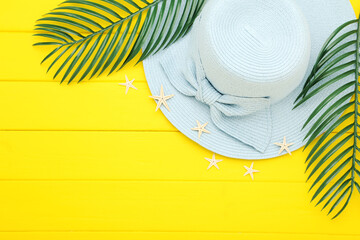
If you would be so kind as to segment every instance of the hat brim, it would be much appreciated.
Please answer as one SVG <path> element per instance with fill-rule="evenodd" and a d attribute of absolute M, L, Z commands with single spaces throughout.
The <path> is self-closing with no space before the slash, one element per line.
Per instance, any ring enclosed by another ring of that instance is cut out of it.
<path fill-rule="evenodd" d="M 270 144 L 264 153 L 260 153 L 252 147 L 245 144 L 223 132 L 214 125 L 211 121 L 209 106 L 197 101 L 195 98 L 186 96 L 177 91 L 171 84 L 160 63 L 162 58 L 173 56 L 181 62 L 185 59 L 190 58 L 190 37 L 189 34 L 169 48 L 151 57 L 144 61 L 144 66 L 146 78 L 152 94 L 158 95 L 162 84 L 166 95 L 175 94 L 174 98 L 167 100 L 171 111 L 162 107 L 161 110 L 170 122 L 180 131 L 195 142 L 215 153 L 232 158 L 246 159 L 250 160 L 271 158 L 279 156 L 279 147 L 271 143 L 282 142 L 285 135 L 288 143 L 295 143 L 289 148 L 293 151 L 302 147 L 305 143 L 303 141 L 308 129 L 302 130 L 302 127 L 310 115 L 321 101 L 327 96 L 346 82 L 351 81 L 351 75 L 350 77 L 327 88 L 304 104 L 293 111 L 293 104 L 296 98 L 302 90 L 303 83 L 288 96 L 284 99 L 271 106 L 272 110 L 272 135 Z M 352 6 L 348 0 L 296 0 L 297 4 L 301 7 L 310 27 L 312 48 L 309 68 L 306 77 L 310 74 L 311 68 L 314 64 L 323 44 L 331 33 L 338 27 L 345 22 L 354 19 L 355 15 Z M 202 123 L 209 123 L 206 129 L 210 131 L 210 134 L 204 133 L 199 140 L 197 131 L 190 130 L 196 126 L 196 120 Z M 339 98 L 350 92 L 350 90 L 337 97 Z M 176 61 L 171 64 L 178 64 Z"/>

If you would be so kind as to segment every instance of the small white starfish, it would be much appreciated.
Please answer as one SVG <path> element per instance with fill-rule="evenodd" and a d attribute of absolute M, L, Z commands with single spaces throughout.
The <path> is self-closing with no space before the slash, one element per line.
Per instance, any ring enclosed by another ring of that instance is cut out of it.
<path fill-rule="evenodd" d="M 218 170 L 219 168 L 217 164 L 218 163 L 224 160 L 219 160 L 215 159 L 215 155 L 214 153 L 212 159 L 206 158 L 205 159 L 210 162 L 210 163 L 207 169 L 209 169 L 213 166 L 215 166 Z"/>
<path fill-rule="evenodd" d="M 197 120 L 196 119 L 197 125 L 198 126 L 193 128 L 190 130 L 198 131 L 198 138 L 200 139 L 201 136 L 204 131 L 204 133 L 208 133 L 211 134 L 209 133 L 211 132 L 204 128 L 208 125 L 208 123 L 202 124 L 204 125 L 200 124 L 201 123 Z"/>
<path fill-rule="evenodd" d="M 154 111 L 156 111 L 162 106 L 160 105 L 164 105 L 167 109 L 169 111 L 170 111 L 169 107 L 166 101 L 171 98 L 175 96 L 174 95 L 170 95 L 166 96 L 164 95 L 163 86 L 164 85 L 161 85 L 160 96 L 150 96 L 150 98 L 152 98 L 158 101 L 157 104 L 156 110 Z"/>
<path fill-rule="evenodd" d="M 118 84 L 126 87 L 125 95 L 126 93 L 127 95 L 129 88 L 132 88 L 136 90 L 138 89 L 133 85 L 133 83 L 135 79 L 134 79 L 130 81 L 129 80 L 127 76 L 128 75 L 125 75 L 126 81 L 126 83 L 120 83 Z"/>
<path fill-rule="evenodd" d="M 250 167 L 244 166 L 244 168 L 248 171 L 243 175 L 245 176 L 249 174 L 251 177 L 253 181 L 254 179 L 253 173 L 259 172 L 261 171 L 253 169 L 254 162 L 253 164 L 253 161 Z"/>
<path fill-rule="evenodd" d="M 286 138 L 284 135 L 283 142 L 284 143 L 273 143 L 276 145 L 281 147 L 279 153 L 278 152 L 279 156 L 285 149 L 291 156 L 291 150 L 290 152 L 289 147 L 293 145 L 295 143 L 286 143 Z"/>

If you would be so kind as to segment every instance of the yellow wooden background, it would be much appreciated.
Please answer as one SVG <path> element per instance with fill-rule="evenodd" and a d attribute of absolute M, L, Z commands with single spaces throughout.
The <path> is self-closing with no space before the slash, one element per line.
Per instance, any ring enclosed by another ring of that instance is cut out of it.
<path fill-rule="evenodd" d="M 320 209 L 309 203 L 311 195 L 307 193 L 309 185 L 306 181 L 304 159 L 307 154 L 298 149 L 293 155 L 255 162 L 254 168 L 260 170 L 252 182 L 249 176 L 244 177 L 244 165 L 251 165 L 248 161 L 230 159 L 218 156 L 225 161 L 219 163 L 220 171 L 214 168 L 207 171 L 208 162 L 203 158 L 211 157 L 212 153 L 193 143 L 174 128 L 160 112 L 154 112 L 156 104 L 151 100 L 142 66 L 128 67 L 110 77 L 96 79 L 82 84 L 60 85 L 38 65 L 48 49 L 31 47 L 34 42 L 32 30 L 35 20 L 56 6 L 62 0 L 2 0 L 0 6 L 0 240 L 26 239 L 41 240 L 130 240 L 155 239 L 159 240 L 194 239 L 198 240 L 247 239 L 262 240 L 266 239 L 289 240 L 315 239 L 338 240 L 360 239 L 360 196 L 356 193 L 344 214 L 335 220 L 331 220 Z M 124 94 L 125 89 L 117 84 L 124 81 L 124 74 L 136 79 L 134 83 L 139 91 L 130 90 L 128 95 Z M 360 9 L 359 0 L 353 0 L 354 8 Z"/>

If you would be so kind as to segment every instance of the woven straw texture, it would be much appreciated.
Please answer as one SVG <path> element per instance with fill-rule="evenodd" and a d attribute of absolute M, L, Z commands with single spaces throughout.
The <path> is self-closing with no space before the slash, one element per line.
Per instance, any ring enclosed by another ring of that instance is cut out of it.
<path fill-rule="evenodd" d="M 320 95 L 315 97 L 306 104 L 293 111 L 293 103 L 303 84 L 295 88 L 309 73 L 323 44 L 332 31 L 346 21 L 356 17 L 348 0 L 283 1 L 285 0 L 274 1 L 258 11 L 256 6 L 264 6 L 264 1 L 226 0 L 221 4 L 210 1 L 204 9 L 191 33 L 170 48 L 158 54 L 144 62 L 145 72 L 150 89 L 155 96 L 159 93 L 162 84 L 166 94 L 175 94 L 174 98 L 169 101 L 171 112 L 162 109 L 165 115 L 175 127 L 187 136 L 204 147 L 216 153 L 233 158 L 252 159 L 265 159 L 277 156 L 279 148 L 271 143 L 281 142 L 284 136 L 291 142 L 295 143 L 290 149 L 295 150 L 304 145 L 303 140 L 306 131 L 301 131 L 302 126 L 318 102 L 349 79 L 345 79 L 330 87 Z M 270 96 L 273 103 L 271 107 L 271 117 L 267 118 L 262 116 L 238 117 L 237 124 L 229 124 L 227 129 L 220 129 L 214 123 L 209 106 L 193 97 L 184 95 L 175 88 L 170 79 L 186 78 L 185 74 L 173 69 L 183 69 L 194 58 L 194 54 L 198 50 L 208 80 L 223 94 L 238 95 L 242 94 L 246 97 Z M 209 122 L 207 129 L 211 132 L 198 139 L 197 133 L 190 129 L 196 125 L 196 119 L 202 123 Z M 227 133 L 239 131 L 247 141 L 240 141 Z M 264 151 L 260 151 L 252 142 L 258 142 L 266 147 Z M 249 34 L 242 34 L 239 26 L 243 26 Z M 309 28 L 311 43 L 307 42 L 307 32 Z M 307 52 L 311 45 L 309 68 Z M 259 20 L 260 24 L 256 24 L 256 19 L 261 19 L 266 15 L 268 19 Z M 197 29 L 200 21 L 202 30 Z M 230 29 L 236 25 L 238 29 Z M 265 27 L 268 22 L 270 27 Z M 206 27 L 205 32 L 200 32 Z M 223 18 L 226 20 L 216 21 Z M 288 94 L 286 98 L 280 99 Z M 283 22 L 288 19 L 288 23 Z M 260 51 L 265 48 L 265 52 Z"/>

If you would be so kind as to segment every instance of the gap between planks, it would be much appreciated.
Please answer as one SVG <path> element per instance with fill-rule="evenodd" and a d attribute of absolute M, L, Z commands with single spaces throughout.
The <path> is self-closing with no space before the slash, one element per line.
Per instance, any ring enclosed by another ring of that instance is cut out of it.
<path fill-rule="evenodd" d="M 258 181 L 248 180 L 216 180 L 188 179 L 0 179 L 0 182 L 139 182 L 137 183 L 146 182 L 169 182 L 169 183 L 173 182 L 180 183 L 178 182 L 191 183 L 206 183 L 204 182 L 211 183 L 245 183 L 258 184 L 262 184 L 266 183 L 271 184 L 277 183 L 278 184 L 306 184 L 306 181 L 292 181 L 276 181 L 272 180 L 262 181 L 256 180 Z"/>

